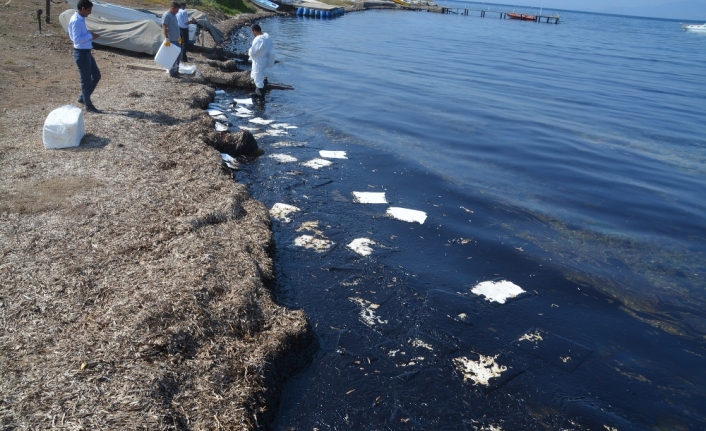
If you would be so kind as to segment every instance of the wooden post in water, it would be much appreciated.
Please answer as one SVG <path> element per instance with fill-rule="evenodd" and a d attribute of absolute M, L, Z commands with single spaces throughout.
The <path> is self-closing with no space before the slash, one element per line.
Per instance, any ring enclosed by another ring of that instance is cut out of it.
<path fill-rule="evenodd" d="M 42 31 L 41 26 L 41 18 L 42 10 L 40 9 L 38 9 L 36 13 L 37 13 L 37 17 L 39 28 L 39 33 L 43 32 Z"/>

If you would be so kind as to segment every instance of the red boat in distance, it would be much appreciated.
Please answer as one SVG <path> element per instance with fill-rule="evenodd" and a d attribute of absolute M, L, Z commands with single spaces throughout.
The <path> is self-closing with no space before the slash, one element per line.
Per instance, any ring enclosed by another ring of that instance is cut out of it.
<path fill-rule="evenodd" d="M 537 19 L 536 15 L 532 15 L 517 13 L 506 13 L 507 17 L 511 19 L 515 19 L 532 21 L 536 21 Z"/>

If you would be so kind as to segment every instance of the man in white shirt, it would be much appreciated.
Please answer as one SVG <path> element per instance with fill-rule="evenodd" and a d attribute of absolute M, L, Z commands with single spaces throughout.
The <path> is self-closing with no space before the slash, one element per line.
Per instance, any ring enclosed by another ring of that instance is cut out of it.
<path fill-rule="evenodd" d="M 272 42 L 268 34 L 262 32 L 261 28 L 258 24 L 254 24 L 251 28 L 252 32 L 255 37 L 250 48 L 248 53 L 252 62 L 252 68 L 251 75 L 256 87 L 256 92 L 251 96 L 264 99 L 264 68 L 273 66 L 275 59 L 275 51 L 273 47 Z"/>
<path fill-rule="evenodd" d="M 91 51 L 93 47 L 92 41 L 100 36 L 95 33 L 89 33 L 86 27 L 85 18 L 91 14 L 93 3 L 89 0 L 79 0 L 76 6 L 77 10 L 70 20 L 68 27 L 68 32 L 74 47 L 73 56 L 78 68 L 81 86 L 81 95 L 76 102 L 84 104 L 87 112 L 98 113 L 102 113 L 93 104 L 91 100 L 91 96 L 101 78 L 101 74 L 93 57 Z"/>
<path fill-rule="evenodd" d="M 177 21 L 179 26 L 181 42 L 181 62 L 188 62 L 187 53 L 186 55 L 189 39 L 189 24 L 195 24 L 197 20 L 193 19 L 189 19 L 188 14 L 186 10 L 186 3 L 182 2 L 180 5 L 180 9 L 176 15 Z"/>

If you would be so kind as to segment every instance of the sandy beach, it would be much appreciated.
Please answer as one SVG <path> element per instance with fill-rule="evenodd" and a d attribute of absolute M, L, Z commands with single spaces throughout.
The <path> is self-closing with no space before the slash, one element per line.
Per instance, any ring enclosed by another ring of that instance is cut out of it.
<path fill-rule="evenodd" d="M 281 385 L 286 376 L 306 364 L 316 344 L 305 314 L 276 305 L 269 287 L 273 277 L 271 221 L 266 207 L 251 198 L 244 186 L 236 183 L 214 147 L 251 140 L 246 131 L 227 138 L 214 130 L 214 121 L 202 110 L 215 95 L 215 88 L 202 78 L 169 79 L 165 72 L 127 68 L 128 63 L 153 64 L 152 58 L 101 47 L 92 51 L 103 76 L 92 99 L 103 114 L 84 113 L 86 135 L 78 148 L 45 151 L 42 142 L 42 124 L 51 110 L 75 102 L 79 92 L 78 73 L 72 57 L 72 43 L 59 24 L 58 14 L 70 7 L 67 3 L 51 4 L 51 23 L 42 22 L 42 34 L 38 31 L 36 9 L 44 9 L 44 0 L 15 0 L 1 6 L 2 27 L 0 122 L 0 363 L 0 424 L 3 429 L 261 429 L 275 414 Z M 243 15 L 213 24 L 227 32 L 262 15 Z M 209 58 L 191 52 L 192 63 L 205 72 Z M 129 6 L 160 8 L 152 2 L 114 1 Z"/>

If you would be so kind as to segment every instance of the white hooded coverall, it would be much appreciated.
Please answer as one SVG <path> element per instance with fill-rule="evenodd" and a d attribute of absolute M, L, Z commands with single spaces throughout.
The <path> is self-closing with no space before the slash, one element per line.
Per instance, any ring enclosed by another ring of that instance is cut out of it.
<path fill-rule="evenodd" d="M 264 88 L 264 72 L 265 68 L 274 65 L 275 57 L 275 51 L 268 33 L 263 33 L 254 39 L 248 53 L 252 63 L 251 77 L 255 83 L 257 88 Z"/>

